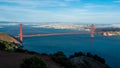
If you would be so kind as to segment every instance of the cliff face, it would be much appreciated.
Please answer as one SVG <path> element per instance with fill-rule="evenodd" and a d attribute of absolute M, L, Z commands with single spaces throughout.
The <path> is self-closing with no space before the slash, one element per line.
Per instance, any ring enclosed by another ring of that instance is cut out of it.
<path fill-rule="evenodd" d="M 4 33 L 0 33 L 0 40 L 2 41 L 13 42 L 17 44 L 21 44 L 19 45 L 23 44 L 11 36 Z"/>

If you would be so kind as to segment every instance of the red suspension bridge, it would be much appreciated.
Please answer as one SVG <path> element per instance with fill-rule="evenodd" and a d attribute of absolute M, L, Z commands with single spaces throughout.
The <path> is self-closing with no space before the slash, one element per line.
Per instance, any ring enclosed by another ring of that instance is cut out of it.
<path fill-rule="evenodd" d="M 66 32 L 58 33 L 54 33 L 40 34 L 31 34 L 23 35 L 22 28 L 22 24 L 20 24 L 20 31 L 19 36 L 15 36 L 15 38 L 20 38 L 21 43 L 23 41 L 23 37 L 27 37 L 40 36 L 51 36 L 60 35 L 64 35 L 77 34 L 90 34 L 92 39 L 93 37 L 94 39 L 94 34 L 100 34 L 105 32 L 95 32 L 95 27 L 94 29 L 95 25 L 93 24 L 91 24 L 90 29 L 90 31 L 84 32 Z M 111 32 L 106 32 L 106 36 L 107 35 Z"/>

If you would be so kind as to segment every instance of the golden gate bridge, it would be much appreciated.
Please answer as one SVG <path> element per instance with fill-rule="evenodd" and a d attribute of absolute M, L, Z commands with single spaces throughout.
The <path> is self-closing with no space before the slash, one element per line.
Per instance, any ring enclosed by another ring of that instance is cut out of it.
<path fill-rule="evenodd" d="M 59 33 L 61 32 L 57 33 L 44 33 L 40 34 L 42 33 L 31 34 L 27 34 L 23 35 L 23 26 L 24 25 L 20 24 L 20 30 L 19 28 L 20 31 L 18 36 L 14 36 L 15 38 L 19 38 L 20 40 L 20 42 L 22 42 L 24 37 L 28 37 L 41 36 L 52 36 L 63 35 L 67 35 L 80 34 L 90 34 L 91 39 L 92 38 L 96 37 L 93 35 L 98 34 L 107 34 L 105 35 L 109 36 L 110 31 L 104 32 L 106 31 L 95 31 L 95 25 L 93 24 L 91 24 L 89 29 L 91 29 L 89 31 L 85 31 L 79 32 L 80 31 L 76 32 L 63 32 Z"/>
<path fill-rule="evenodd" d="M 28 37 L 41 36 L 50 36 L 61 35 L 65 35 L 78 34 L 90 34 L 91 38 L 94 38 L 94 34 L 100 34 L 105 32 L 95 32 L 95 25 L 93 24 L 91 24 L 90 29 L 90 31 L 86 31 L 82 32 L 84 31 L 80 32 L 69 32 L 55 33 L 48 33 L 44 34 L 46 33 L 42 34 L 31 34 L 23 35 L 22 27 L 23 27 L 21 23 L 20 25 L 20 29 L 19 36 L 13 36 L 16 38 L 20 38 L 21 43 L 22 42 L 24 37 Z M 106 32 L 107 36 L 109 32 Z"/>

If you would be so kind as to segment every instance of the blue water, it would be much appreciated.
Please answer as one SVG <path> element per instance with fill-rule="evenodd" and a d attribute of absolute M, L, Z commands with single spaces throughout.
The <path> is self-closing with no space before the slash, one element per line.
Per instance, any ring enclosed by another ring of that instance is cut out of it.
<path fill-rule="evenodd" d="M 58 51 L 63 51 L 66 55 L 70 55 L 74 53 L 74 52 L 78 52 L 81 51 L 85 53 L 87 52 L 91 52 L 92 54 L 96 54 L 105 59 L 107 64 L 112 68 L 120 68 L 120 64 L 119 66 L 120 60 L 120 37 L 118 36 L 108 37 L 104 37 L 101 35 L 95 35 L 95 38 L 93 39 L 91 39 L 89 34 L 84 34 L 86 35 L 68 35 L 52 36 L 36 37 L 34 37 L 24 38 L 23 44 L 25 49 L 31 50 L 34 51 L 41 53 L 54 53 Z M 63 32 L 73 32 L 78 30 L 65 30 L 53 29 L 37 28 L 33 28 L 30 26 L 23 26 L 23 33 L 26 34 L 42 33 L 46 33 Z M 4 28 L 0 28 L 0 32 L 5 32 L 12 35 L 18 35 L 19 31 L 19 27 L 13 26 L 4 26 Z"/>

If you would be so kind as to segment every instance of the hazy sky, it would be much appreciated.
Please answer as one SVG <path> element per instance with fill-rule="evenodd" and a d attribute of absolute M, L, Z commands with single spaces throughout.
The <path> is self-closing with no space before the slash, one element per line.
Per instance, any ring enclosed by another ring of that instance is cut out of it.
<path fill-rule="evenodd" d="M 0 21 L 9 21 L 26 22 L 68 22 L 66 23 L 71 22 L 76 23 L 74 22 L 83 23 L 120 23 L 120 0 L 0 0 Z"/>

